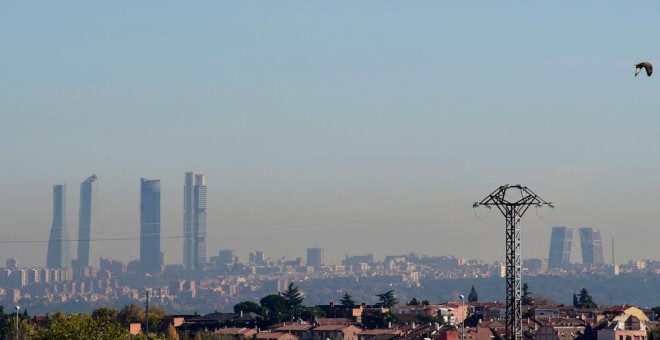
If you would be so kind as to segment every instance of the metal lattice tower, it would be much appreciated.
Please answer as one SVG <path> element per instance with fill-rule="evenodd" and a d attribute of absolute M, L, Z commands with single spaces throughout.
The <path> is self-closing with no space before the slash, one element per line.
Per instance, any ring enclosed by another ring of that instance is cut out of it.
<path fill-rule="evenodd" d="M 506 302 L 506 339 L 513 340 L 522 340 L 522 320 L 521 305 L 522 291 L 521 238 L 520 219 L 530 206 L 540 207 L 546 205 L 553 208 L 552 203 L 546 202 L 526 187 L 519 185 L 507 185 L 500 187 L 481 201 L 473 204 L 473 209 L 482 206 L 489 208 L 496 206 L 504 216 L 506 220 L 506 291 L 507 295 Z"/>

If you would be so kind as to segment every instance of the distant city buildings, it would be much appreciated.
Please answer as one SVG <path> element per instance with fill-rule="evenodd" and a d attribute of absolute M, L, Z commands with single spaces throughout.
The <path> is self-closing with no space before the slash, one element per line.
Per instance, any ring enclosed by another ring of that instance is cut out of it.
<path fill-rule="evenodd" d="M 582 254 L 583 264 L 588 265 L 597 265 L 604 264 L 604 260 L 603 253 L 602 243 L 600 231 L 598 228 L 586 228 L 579 228 L 581 250 Z"/>
<path fill-rule="evenodd" d="M 48 245 L 47 256 L 47 268 L 64 268 L 71 267 L 70 242 L 66 220 L 66 188 L 64 184 L 53 186 L 53 218 Z"/>
<path fill-rule="evenodd" d="M 98 237 L 98 183 L 96 175 L 91 175 L 80 184 L 80 198 L 79 219 L 78 242 L 78 249 L 76 263 L 78 268 L 90 267 L 99 267 L 100 263 L 98 242 L 92 238 Z"/>
<path fill-rule="evenodd" d="M 184 213 L 183 230 L 184 244 L 183 250 L 184 270 L 202 270 L 206 262 L 206 245 L 207 209 L 207 199 L 206 178 L 204 174 L 190 172 L 186 172 L 185 176 L 184 193 Z"/>
<path fill-rule="evenodd" d="M 323 248 L 308 248 L 307 251 L 307 265 L 317 267 L 323 266 L 325 265 L 325 261 L 324 252 Z"/>
<path fill-rule="evenodd" d="M 572 245 L 573 233 L 573 229 L 565 226 L 556 226 L 552 228 L 548 264 L 548 268 L 552 269 L 555 268 L 560 268 L 570 263 L 570 257 Z"/>
<path fill-rule="evenodd" d="M 162 268 L 162 259 L 160 247 L 161 197 L 161 193 L 160 180 L 150 180 L 143 178 L 141 180 L 140 213 L 140 268 L 145 272 L 161 272 Z"/>

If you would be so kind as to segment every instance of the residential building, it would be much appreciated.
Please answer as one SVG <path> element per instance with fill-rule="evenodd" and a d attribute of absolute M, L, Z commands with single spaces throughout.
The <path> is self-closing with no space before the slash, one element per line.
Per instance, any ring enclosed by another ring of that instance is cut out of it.
<path fill-rule="evenodd" d="M 77 263 L 78 268 L 90 267 L 100 267 L 100 262 L 98 242 L 94 238 L 98 237 L 98 181 L 96 175 L 91 175 L 80 184 L 80 196 L 79 219 Z"/>
<path fill-rule="evenodd" d="M 66 220 L 66 188 L 64 184 L 53 186 L 53 218 L 48 245 L 47 256 L 47 268 L 62 268 L 71 267 L 70 243 Z"/>
<path fill-rule="evenodd" d="M 162 269 L 162 262 L 160 246 L 161 193 L 160 180 L 149 180 L 142 177 L 141 182 L 140 217 L 140 267 L 143 272 L 160 272 Z"/>
<path fill-rule="evenodd" d="M 570 263 L 570 257 L 572 245 L 573 229 L 565 226 L 556 226 L 552 228 L 548 264 L 548 269 L 560 268 Z"/>
<path fill-rule="evenodd" d="M 183 223 L 184 229 L 183 233 L 184 239 L 184 252 L 183 254 L 185 270 L 199 270 L 203 269 L 206 262 L 206 239 L 207 217 L 207 198 L 206 175 L 192 172 L 186 172 L 185 176 L 184 193 L 184 219 Z"/>

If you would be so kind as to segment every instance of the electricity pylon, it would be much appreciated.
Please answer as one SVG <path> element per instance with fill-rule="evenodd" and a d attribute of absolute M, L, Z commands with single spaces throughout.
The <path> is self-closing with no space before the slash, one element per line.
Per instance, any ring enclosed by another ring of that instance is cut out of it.
<path fill-rule="evenodd" d="M 531 206 L 540 207 L 546 205 L 552 208 L 552 203 L 546 202 L 525 186 L 508 184 L 500 187 L 481 201 L 473 204 L 473 209 L 482 206 L 489 208 L 496 206 L 504 216 L 506 220 L 506 291 L 507 295 L 506 302 L 506 340 L 522 340 L 522 318 L 521 307 L 522 293 L 521 246 L 520 219 Z"/>

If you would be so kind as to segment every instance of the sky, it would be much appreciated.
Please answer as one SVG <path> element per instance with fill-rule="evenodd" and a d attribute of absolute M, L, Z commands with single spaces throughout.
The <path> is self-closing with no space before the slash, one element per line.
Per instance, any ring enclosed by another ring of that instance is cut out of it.
<path fill-rule="evenodd" d="M 657 257 L 657 240 L 660 196 L 660 98 L 660 79 L 633 74 L 635 63 L 660 61 L 658 3 L 593 2 L 383 1 L 111 1 L 9 1 L 0 2 L 0 231 L 0 261 L 14 256 L 27 266 L 45 266 L 47 238 L 52 220 L 52 184 L 67 183 L 68 228 L 72 240 L 77 237 L 79 182 L 97 173 L 100 189 L 100 238 L 135 237 L 129 240 L 100 242 L 101 256 L 128 261 L 139 257 L 139 178 L 162 180 L 162 247 L 169 263 L 182 263 L 183 180 L 186 170 L 206 173 L 208 186 L 208 257 L 230 248 L 245 260 L 249 251 L 262 250 L 272 259 L 304 257 L 307 247 L 323 247 L 328 262 L 338 263 L 346 254 L 400 254 L 451 255 L 488 261 L 505 261 L 505 220 L 495 212 L 475 214 L 471 206 L 502 184 L 524 184 L 557 207 L 551 211 L 529 211 L 522 220 L 523 258 L 547 258 L 551 226 L 600 227 L 607 261 L 612 261 L 611 240 L 615 238 L 615 262 Z M 576 231 L 571 262 L 581 262 Z"/>

